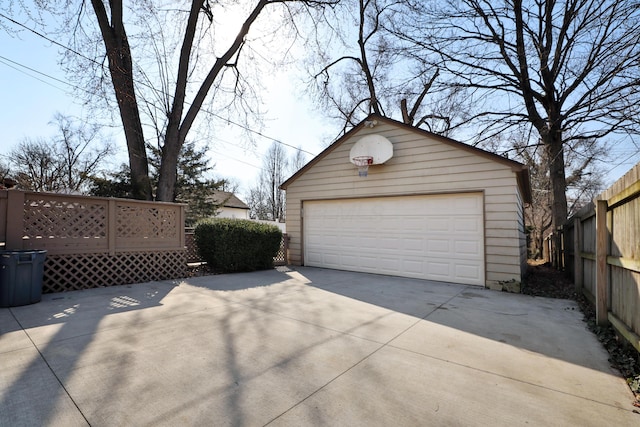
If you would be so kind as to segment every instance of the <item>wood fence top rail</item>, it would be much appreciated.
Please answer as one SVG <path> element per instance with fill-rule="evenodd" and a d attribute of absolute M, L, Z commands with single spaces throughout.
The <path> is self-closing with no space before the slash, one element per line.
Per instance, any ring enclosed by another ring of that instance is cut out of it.
<path fill-rule="evenodd" d="M 612 205 L 640 193 L 640 162 L 633 167 L 623 176 L 619 179 L 607 189 L 597 196 L 595 200 L 607 200 L 609 205 Z"/>
<path fill-rule="evenodd" d="M 17 192 L 21 192 L 25 194 L 25 196 L 30 195 L 35 195 L 40 197 L 73 199 L 82 200 L 92 200 L 103 201 L 116 200 L 116 202 L 136 204 L 165 205 L 175 206 L 176 205 L 187 206 L 187 203 L 164 202 L 158 201 L 153 201 L 123 198 L 108 197 L 90 196 L 70 194 L 46 192 L 41 192 L 27 191 L 12 189 L 6 189 L 4 190 L 0 190 L 0 198 L 7 198 L 7 191 Z"/>
<path fill-rule="evenodd" d="M 187 206 L 186 203 L 171 202 L 151 201 L 134 199 L 109 197 L 91 196 L 72 194 L 45 192 L 26 191 L 15 189 L 0 189 L 0 199 L 8 199 L 8 192 L 18 192 L 26 194 L 24 195 L 36 195 L 41 197 L 73 199 L 82 200 L 91 200 L 104 201 L 115 200 L 122 203 L 143 204 L 166 205 L 178 205 Z"/>

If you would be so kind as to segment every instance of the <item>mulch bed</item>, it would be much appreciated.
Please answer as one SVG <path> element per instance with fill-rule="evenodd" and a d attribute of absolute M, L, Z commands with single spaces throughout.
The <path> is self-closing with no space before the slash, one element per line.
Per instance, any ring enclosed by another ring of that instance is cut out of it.
<path fill-rule="evenodd" d="M 209 268 L 205 262 L 197 262 L 193 263 L 189 263 L 187 266 L 187 277 L 195 277 L 212 275 L 217 274 L 213 270 Z"/>
<path fill-rule="evenodd" d="M 543 264 L 530 261 L 522 292 L 525 294 L 536 296 L 563 299 L 569 299 L 576 300 L 578 294 L 575 290 L 575 286 L 571 279 L 566 276 L 564 272 L 559 271 L 548 264 Z"/>
<path fill-rule="evenodd" d="M 563 272 L 555 269 L 548 264 L 530 261 L 527 274 L 523 284 L 523 293 L 534 296 L 564 299 L 570 299 L 576 301 L 584 315 L 584 320 L 588 327 L 598 338 L 610 354 L 609 361 L 613 367 L 619 370 L 636 396 L 635 406 L 640 408 L 640 354 L 631 346 L 617 336 L 614 329 L 610 326 L 597 326 L 595 320 L 595 309 L 581 292 L 576 292 L 574 284 L 570 278 Z"/>

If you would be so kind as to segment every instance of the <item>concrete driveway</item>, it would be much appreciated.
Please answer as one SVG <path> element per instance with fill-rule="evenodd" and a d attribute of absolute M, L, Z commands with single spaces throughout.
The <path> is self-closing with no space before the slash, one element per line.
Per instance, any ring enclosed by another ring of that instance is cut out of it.
<path fill-rule="evenodd" d="M 623 380 L 609 366 L 606 353 L 582 321 L 582 316 L 574 302 L 502 293 L 467 286 L 311 268 L 281 269 L 271 271 L 215 276 L 46 295 L 40 304 L 0 310 L 0 425 L 5 426 L 154 426 L 159 425 L 272 426 L 519 425 L 640 426 L 640 415 L 633 413 L 633 397 Z"/>

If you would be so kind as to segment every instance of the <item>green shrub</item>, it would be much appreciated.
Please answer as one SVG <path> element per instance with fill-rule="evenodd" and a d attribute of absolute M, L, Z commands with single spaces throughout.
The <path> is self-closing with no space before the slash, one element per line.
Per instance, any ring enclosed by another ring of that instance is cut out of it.
<path fill-rule="evenodd" d="M 277 226 L 246 220 L 221 218 L 223 219 L 208 219 L 198 222 L 194 231 L 194 237 L 200 257 L 215 271 L 226 272 L 250 271 L 273 268 L 273 259 L 276 255 L 280 247 L 282 236 L 282 232 Z"/>

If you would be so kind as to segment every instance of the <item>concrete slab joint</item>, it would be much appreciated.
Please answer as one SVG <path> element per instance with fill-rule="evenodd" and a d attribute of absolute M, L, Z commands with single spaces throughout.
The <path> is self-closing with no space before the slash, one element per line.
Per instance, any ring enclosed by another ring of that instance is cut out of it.
<path fill-rule="evenodd" d="M 609 367 L 606 351 L 586 328 L 574 302 L 483 290 L 477 287 L 422 280 L 302 267 L 239 274 L 220 275 L 45 295 L 39 304 L 0 310 L 0 425 L 101 426 L 140 425 L 257 425 L 284 426 L 317 425 L 597 425 L 638 426 L 640 415 L 633 413 L 633 396 L 621 377 Z"/>

